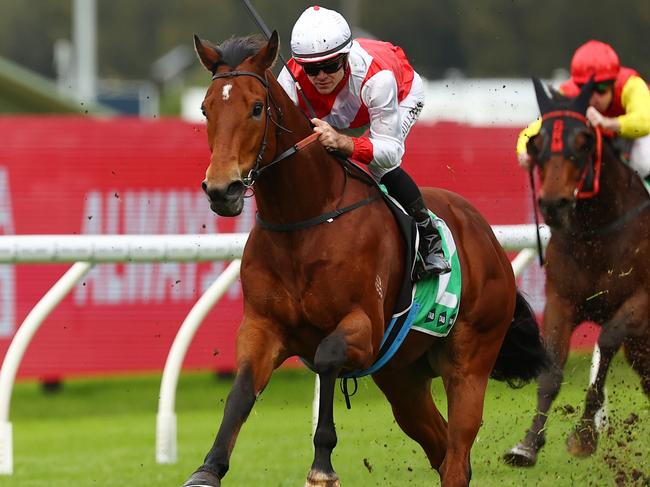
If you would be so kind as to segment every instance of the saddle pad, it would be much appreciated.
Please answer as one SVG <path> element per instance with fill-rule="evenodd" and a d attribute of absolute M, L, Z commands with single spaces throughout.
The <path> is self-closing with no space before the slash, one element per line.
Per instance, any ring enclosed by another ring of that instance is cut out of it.
<path fill-rule="evenodd" d="M 432 335 L 442 337 L 447 336 L 456 320 L 459 310 L 462 287 L 461 270 L 455 243 L 450 230 L 444 221 L 431 213 L 434 221 L 442 237 L 445 258 L 451 263 L 452 272 L 428 278 L 418 283 L 414 299 L 414 305 L 418 307 L 411 329 Z"/>
<path fill-rule="evenodd" d="M 645 187 L 649 195 L 650 195 L 650 176 L 647 176 L 643 181 Z"/>

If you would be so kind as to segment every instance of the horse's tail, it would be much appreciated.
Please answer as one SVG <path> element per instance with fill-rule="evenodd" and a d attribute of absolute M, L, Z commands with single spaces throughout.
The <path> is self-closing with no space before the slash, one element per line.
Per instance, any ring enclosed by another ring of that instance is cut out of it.
<path fill-rule="evenodd" d="M 517 291 L 515 312 L 513 320 L 507 332 L 491 375 L 493 379 L 507 382 L 512 388 L 518 388 L 533 380 L 549 366 L 549 361 L 540 332 L 539 326 L 530 305 L 519 291 Z"/>

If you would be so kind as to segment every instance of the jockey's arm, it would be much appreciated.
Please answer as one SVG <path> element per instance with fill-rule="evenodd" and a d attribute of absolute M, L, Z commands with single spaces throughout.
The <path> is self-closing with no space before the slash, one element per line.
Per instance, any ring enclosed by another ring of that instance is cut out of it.
<path fill-rule="evenodd" d="M 527 152 L 527 144 L 530 138 L 531 138 L 538 134 L 541 128 L 542 121 L 540 117 L 521 131 L 518 137 L 516 147 L 516 152 L 519 163 L 523 168 L 529 169 L 531 162 Z"/>
<path fill-rule="evenodd" d="M 352 137 L 342 134 L 329 125 L 326 121 L 318 119 L 311 119 L 315 126 L 315 131 L 321 134 L 320 141 L 325 147 L 336 149 L 361 163 L 368 164 L 373 161 L 382 167 L 395 166 L 401 159 L 404 152 L 404 146 L 401 134 L 397 83 L 391 71 L 381 71 L 367 80 L 361 91 L 362 102 L 368 109 L 370 124 L 369 133 L 358 137 Z M 277 79 L 294 103 L 298 104 L 298 94 L 295 84 L 285 67 Z"/>
<path fill-rule="evenodd" d="M 312 118 L 311 121 L 314 126 L 314 131 L 320 134 L 319 140 L 324 147 L 328 149 L 335 149 L 347 156 L 351 156 L 354 149 L 353 138 L 340 133 L 325 121 L 317 118 Z M 285 66 L 278 77 L 278 81 L 295 105 L 299 105 L 299 96 L 297 87 L 297 83 L 293 79 Z"/>
<path fill-rule="evenodd" d="M 373 162 L 381 167 L 388 167 L 395 166 L 401 159 L 404 153 L 404 144 L 401 133 L 397 83 L 392 72 L 384 70 L 379 72 L 371 77 L 362 88 L 361 93 L 362 101 L 368 109 L 370 124 L 369 134 L 358 137 L 353 137 L 354 148 L 352 158 L 362 163 L 367 164 Z"/>
<path fill-rule="evenodd" d="M 650 91 L 647 85 L 643 79 L 637 76 L 631 76 L 625 84 L 622 91 L 621 100 L 622 105 L 625 110 L 625 114 L 616 118 L 621 128 L 618 131 L 621 136 L 627 138 L 638 138 L 650 134 Z"/>

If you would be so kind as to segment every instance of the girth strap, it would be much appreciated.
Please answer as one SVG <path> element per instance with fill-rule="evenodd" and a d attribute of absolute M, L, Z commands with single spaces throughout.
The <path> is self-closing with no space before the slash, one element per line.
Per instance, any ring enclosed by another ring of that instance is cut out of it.
<path fill-rule="evenodd" d="M 358 208 L 369 204 L 381 198 L 380 194 L 370 198 L 366 198 L 344 208 L 339 208 L 316 217 L 292 224 L 278 224 L 266 222 L 259 216 L 259 213 L 256 214 L 256 222 L 262 229 L 278 232 L 287 232 L 305 229 L 326 222 L 332 223 L 332 221 L 345 213 L 349 212 Z"/>

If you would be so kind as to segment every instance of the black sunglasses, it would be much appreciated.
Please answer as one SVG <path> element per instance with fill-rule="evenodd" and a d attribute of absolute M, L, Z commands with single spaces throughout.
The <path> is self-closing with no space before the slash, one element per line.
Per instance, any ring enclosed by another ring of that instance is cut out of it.
<path fill-rule="evenodd" d="M 327 74 L 332 74 L 340 70 L 343 66 L 347 56 L 339 56 L 339 57 L 320 63 L 302 63 L 301 65 L 305 73 L 309 76 L 317 76 L 321 70 Z"/>
<path fill-rule="evenodd" d="M 594 84 L 593 91 L 597 92 L 597 93 L 602 95 L 606 93 L 613 86 L 613 82 L 611 81 L 606 81 L 604 82 L 599 82 Z M 578 84 L 578 86 L 581 90 L 584 85 L 585 84 L 583 84 Z"/>

